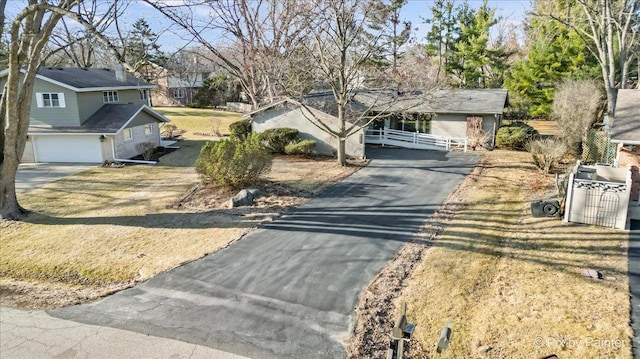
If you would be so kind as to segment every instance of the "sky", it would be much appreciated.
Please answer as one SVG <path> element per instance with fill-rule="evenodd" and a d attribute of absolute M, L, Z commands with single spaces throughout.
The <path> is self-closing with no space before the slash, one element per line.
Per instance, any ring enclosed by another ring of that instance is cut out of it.
<path fill-rule="evenodd" d="M 172 52 L 184 46 L 189 44 L 188 40 L 179 34 L 178 29 L 169 27 L 170 21 L 156 10 L 139 0 L 131 0 L 124 17 L 119 19 L 121 24 L 125 25 L 134 23 L 137 19 L 142 17 L 146 19 L 156 33 L 160 35 L 160 43 L 163 51 Z M 413 37 L 417 42 L 422 42 L 430 26 L 424 23 L 424 19 L 430 15 L 429 7 L 433 4 L 433 0 L 408 0 L 407 4 L 401 10 L 401 21 L 411 21 L 414 30 Z M 531 8 L 531 0 L 488 0 L 489 6 L 496 9 L 497 16 L 515 24 L 521 24 L 526 12 Z M 18 12 L 24 5 L 24 0 L 9 0 L 7 6 L 8 14 Z M 482 4 L 482 0 L 467 0 L 472 7 L 477 7 Z"/>
<path fill-rule="evenodd" d="M 429 7 L 433 5 L 434 0 L 408 0 L 407 4 L 401 9 L 401 17 L 402 21 L 411 21 L 414 30 L 413 37 L 417 42 L 421 42 L 426 35 L 430 26 L 424 23 L 424 18 L 429 17 L 431 13 Z M 489 8 L 495 8 L 497 16 L 516 25 L 521 25 L 527 11 L 531 10 L 531 0 L 488 0 Z M 158 14 L 156 10 L 140 3 L 133 8 L 140 8 L 140 13 L 132 12 L 136 17 L 131 19 L 132 23 L 138 17 L 143 16 L 148 20 L 150 24 L 155 24 L 156 28 L 160 29 L 162 24 L 166 24 L 162 16 Z M 170 51 L 176 48 L 176 47 L 185 42 L 177 36 L 168 32 L 164 34 L 163 48 Z M 482 0 L 467 0 L 471 7 L 478 7 L 482 4 Z"/>

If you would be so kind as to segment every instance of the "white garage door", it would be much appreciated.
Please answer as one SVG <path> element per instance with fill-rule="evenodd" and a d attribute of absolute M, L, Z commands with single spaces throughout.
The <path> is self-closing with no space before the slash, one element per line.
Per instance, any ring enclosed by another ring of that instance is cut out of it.
<path fill-rule="evenodd" d="M 101 145 L 98 136 L 71 136 L 53 135 L 51 136 L 34 136 L 34 146 L 35 160 L 38 162 L 71 162 L 94 163 L 98 163 L 102 162 L 102 156 Z"/>

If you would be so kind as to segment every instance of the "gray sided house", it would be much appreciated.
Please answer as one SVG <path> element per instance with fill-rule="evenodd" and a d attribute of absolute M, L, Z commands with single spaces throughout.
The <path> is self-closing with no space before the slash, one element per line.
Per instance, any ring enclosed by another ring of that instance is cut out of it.
<path fill-rule="evenodd" d="M 466 138 L 468 134 L 468 125 L 470 121 L 481 119 L 482 129 L 491 136 L 489 141 L 493 141 L 497 128 L 501 125 L 504 109 L 508 103 L 507 89 L 442 89 L 427 93 L 401 94 L 389 105 L 382 103 L 378 104 L 373 108 L 379 111 L 389 113 L 384 119 L 375 123 L 374 128 L 389 128 L 395 130 L 410 131 L 445 137 L 458 138 Z"/>
<path fill-rule="evenodd" d="M 107 160 L 113 161 L 126 160 L 139 154 L 137 144 L 148 142 L 156 146 L 160 146 L 160 133 L 159 124 L 170 121 L 149 107 L 149 91 L 155 86 L 144 81 L 122 73 L 117 75 L 114 70 L 91 68 L 60 68 L 44 67 L 39 70 L 34 87 L 27 142 L 22 162 L 100 163 Z M 0 72 L 0 86 L 5 86 L 7 70 Z"/>
<path fill-rule="evenodd" d="M 376 117 L 364 137 L 364 130 L 359 131 L 347 139 L 347 156 L 362 158 L 364 154 L 364 142 L 382 144 L 387 143 L 382 137 L 383 129 L 402 131 L 400 135 L 395 132 L 394 136 L 407 136 L 413 138 L 432 137 L 426 141 L 466 143 L 466 139 L 470 136 L 469 129 L 471 123 L 479 124 L 488 137 L 487 141 L 493 145 L 497 128 L 501 125 L 504 109 L 508 103 L 507 89 L 448 89 L 429 92 L 398 93 L 384 90 L 361 90 L 355 93 L 348 105 L 348 112 L 357 118 L 359 114 L 367 114 L 369 118 Z M 318 153 L 330 155 L 336 153 L 337 141 L 311 121 L 310 111 L 326 123 L 337 125 L 337 112 L 332 93 L 311 93 L 302 99 L 308 110 L 303 107 L 297 100 L 287 98 L 245 114 L 245 117 L 251 118 L 253 131 L 259 133 L 272 128 L 288 127 L 298 129 L 301 137 L 316 140 Z M 387 144 L 414 148 L 443 149 L 439 146 L 408 144 L 403 140 Z"/>
<path fill-rule="evenodd" d="M 261 133 L 272 128 L 293 128 L 299 130 L 299 138 L 316 140 L 315 153 L 334 156 L 337 152 L 338 141 L 332 136 L 320 128 L 311 121 L 315 117 L 336 131 L 338 124 L 338 119 L 333 110 L 323 104 L 331 103 L 330 96 L 325 96 L 327 101 L 304 101 L 308 110 L 303 107 L 300 102 L 291 98 L 287 98 L 245 114 L 244 117 L 252 119 L 252 132 Z M 346 156 L 353 158 L 364 158 L 364 134 L 362 128 L 347 139 L 346 144 Z"/>

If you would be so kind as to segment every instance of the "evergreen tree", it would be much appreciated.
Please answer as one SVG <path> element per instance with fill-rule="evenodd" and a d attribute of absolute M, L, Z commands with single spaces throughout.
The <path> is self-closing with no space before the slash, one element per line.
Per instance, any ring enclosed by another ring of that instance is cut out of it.
<path fill-rule="evenodd" d="M 152 80 L 155 72 L 152 66 L 154 64 L 163 66 L 167 60 L 166 56 L 160 49 L 158 42 L 159 36 L 151 30 L 150 26 L 144 18 L 140 18 L 134 23 L 133 28 L 125 45 L 125 55 L 128 63 L 141 75 L 147 80 Z"/>
<path fill-rule="evenodd" d="M 453 84 L 460 87 L 498 87 L 502 85 L 502 75 L 506 66 L 506 61 L 510 54 L 501 47 L 492 47 L 489 40 L 491 28 L 499 21 L 495 18 L 495 9 L 490 9 L 486 0 L 482 4 L 478 9 L 471 9 L 466 1 L 456 7 L 454 0 L 436 0 L 431 8 L 432 18 L 424 21 L 432 26 L 426 37 L 428 54 L 437 58 L 438 64 L 438 78 L 444 77 Z"/>
<path fill-rule="evenodd" d="M 490 9 L 486 0 L 484 0 L 480 7 L 468 13 L 462 11 L 460 19 L 460 34 L 455 44 L 455 62 L 451 64 L 451 71 L 458 79 L 460 87 L 482 87 L 501 86 L 502 82 L 494 80 L 501 78 L 500 71 L 510 54 L 499 48 L 491 48 L 489 40 L 490 30 L 498 21 L 495 17 L 495 9 Z"/>
<path fill-rule="evenodd" d="M 450 65 L 453 61 L 455 46 L 455 41 L 460 37 L 460 31 L 457 19 L 458 15 L 461 11 L 459 7 L 454 7 L 454 0 L 436 0 L 430 8 L 432 15 L 430 19 L 425 19 L 425 23 L 432 26 L 426 37 L 426 50 L 429 55 L 437 58 L 438 64 L 438 78 L 449 73 Z"/>
<path fill-rule="evenodd" d="M 598 76 L 599 68 L 597 62 L 586 49 L 584 43 L 576 32 L 559 22 L 551 22 L 531 14 L 527 20 L 526 34 L 529 48 L 525 58 L 513 65 L 505 80 L 505 86 L 513 95 L 515 101 L 523 102 L 531 117 L 550 117 L 551 110 L 556 84 L 563 79 L 586 79 Z M 564 2 L 556 2 L 552 11 L 561 14 L 567 11 Z M 548 9 L 551 4 L 547 1 L 537 1 L 536 6 Z"/>

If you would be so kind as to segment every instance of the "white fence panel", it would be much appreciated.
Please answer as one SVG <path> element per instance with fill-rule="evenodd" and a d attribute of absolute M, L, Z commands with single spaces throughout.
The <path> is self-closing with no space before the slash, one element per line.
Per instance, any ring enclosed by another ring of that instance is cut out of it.
<path fill-rule="evenodd" d="M 421 133 L 396 130 L 386 128 L 379 130 L 374 130 L 368 129 L 365 133 L 365 143 L 370 144 L 374 144 L 389 145 L 408 148 L 449 151 L 454 146 L 462 147 L 466 153 L 467 147 L 467 138 L 458 138 L 446 137 Z"/>

